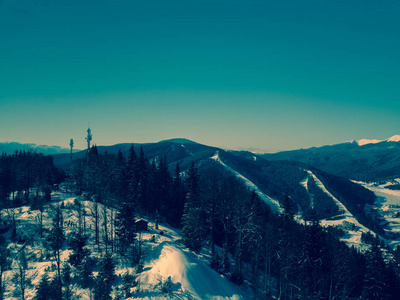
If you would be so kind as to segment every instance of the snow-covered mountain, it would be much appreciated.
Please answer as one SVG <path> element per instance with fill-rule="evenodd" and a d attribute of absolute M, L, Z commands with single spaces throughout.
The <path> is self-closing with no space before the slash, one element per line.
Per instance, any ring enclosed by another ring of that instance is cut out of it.
<path fill-rule="evenodd" d="M 271 154 L 263 154 L 262 157 L 269 160 L 285 160 L 302 162 L 332 174 L 358 181 L 363 181 L 374 182 L 383 180 L 387 180 L 400 177 L 400 135 L 395 135 L 385 140 L 369 139 L 364 139 L 351 141 L 334 145 L 287 151 Z"/>
<path fill-rule="evenodd" d="M 70 149 L 57 146 L 38 145 L 33 143 L 28 143 L 8 142 L 0 142 L 0 153 L 12 154 L 16 151 L 35 151 L 39 153 L 41 153 L 45 155 L 50 155 L 62 153 L 70 153 Z M 75 152 L 79 150 L 73 150 Z"/>
<path fill-rule="evenodd" d="M 371 139 L 363 139 L 351 141 L 361 146 L 362 146 L 370 144 L 375 144 L 383 142 L 400 142 L 400 135 L 395 135 L 385 140 Z"/>

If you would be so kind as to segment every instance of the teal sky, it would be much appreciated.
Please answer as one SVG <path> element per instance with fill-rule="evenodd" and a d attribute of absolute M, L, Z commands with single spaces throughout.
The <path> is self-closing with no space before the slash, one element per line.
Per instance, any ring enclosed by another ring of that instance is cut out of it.
<path fill-rule="evenodd" d="M 163 139 L 183 137 L 202 143 L 227 148 L 257 148 L 268 152 L 333 144 L 354 139 L 368 138 L 385 139 L 400 132 L 400 0 L 298 1 L 117 0 L 0 0 L 0 141 L 30 142 L 68 147 L 70 138 L 74 139 L 76 148 L 85 148 L 85 133 L 90 120 L 94 142 L 100 146 L 124 142 L 155 142 Z"/>

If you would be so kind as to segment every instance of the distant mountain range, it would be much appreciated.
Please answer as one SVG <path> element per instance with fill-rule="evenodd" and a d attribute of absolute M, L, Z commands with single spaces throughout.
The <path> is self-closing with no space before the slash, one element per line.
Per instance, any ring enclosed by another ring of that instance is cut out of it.
<path fill-rule="evenodd" d="M 328 146 L 316 147 L 291 151 L 287 151 L 271 154 L 263 154 L 262 157 L 268 160 L 281 160 L 302 162 L 332 174 L 355 180 L 372 182 L 381 181 L 385 181 L 396 178 L 400 178 L 400 135 L 396 135 L 385 140 L 373 140 L 365 139 Z"/>
<path fill-rule="evenodd" d="M 12 154 L 16 151 L 35 151 L 39 153 L 41 153 L 45 155 L 50 155 L 62 153 L 70 153 L 70 149 L 57 146 L 38 145 L 33 143 L 28 143 L 8 142 L 0 142 L 0 153 Z M 80 151 L 78 150 L 74 150 L 74 152 Z"/>

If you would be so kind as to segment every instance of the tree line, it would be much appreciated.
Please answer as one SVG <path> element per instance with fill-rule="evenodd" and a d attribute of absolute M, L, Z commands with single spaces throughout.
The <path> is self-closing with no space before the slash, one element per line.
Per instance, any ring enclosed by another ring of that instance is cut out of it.
<path fill-rule="evenodd" d="M 50 192 L 53 185 L 63 180 L 63 174 L 56 169 L 51 156 L 46 156 L 33 151 L 17 151 L 11 155 L 4 153 L 0 156 L 0 208 L 17 207 L 24 205 L 29 204 L 45 194 Z"/>

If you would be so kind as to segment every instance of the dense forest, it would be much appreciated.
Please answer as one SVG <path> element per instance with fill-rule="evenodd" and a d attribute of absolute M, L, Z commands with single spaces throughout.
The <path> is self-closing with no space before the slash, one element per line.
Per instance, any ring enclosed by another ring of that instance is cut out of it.
<path fill-rule="evenodd" d="M 182 231 L 182 244 L 195 252 L 200 252 L 203 247 L 210 247 L 212 254 L 211 267 L 240 285 L 246 280 L 252 286 L 255 299 L 397 299 L 400 285 L 397 260 L 399 255 L 389 255 L 388 250 L 374 236 L 365 238 L 371 245 L 368 251 L 361 253 L 356 249 L 347 247 L 340 239 L 343 232 L 337 229 L 321 227 L 315 210 L 310 210 L 308 220 L 304 225 L 296 222 L 293 215 L 293 201 L 286 195 L 279 194 L 273 177 L 288 175 L 286 183 L 288 190 L 294 189 L 293 184 L 304 178 L 307 173 L 298 168 L 296 173 L 265 164 L 261 170 L 266 176 L 265 182 L 259 183 L 280 199 L 284 212 L 279 215 L 273 214 L 254 192 L 245 187 L 235 176 L 213 160 L 205 159 L 182 171 L 178 163 L 171 175 L 166 158 L 156 158 L 149 162 L 142 148 L 137 152 L 132 145 L 126 158 L 123 154 L 100 154 L 94 145 L 85 158 L 74 162 L 66 178 L 68 189 L 80 197 L 94 202 L 95 230 L 95 244 L 102 257 L 98 262 L 92 260 L 86 247 L 85 220 L 78 201 L 75 205 L 78 215 L 78 233 L 70 238 L 63 234 L 62 208 L 58 207 L 54 214 L 51 228 L 41 233 L 51 249 L 57 263 L 57 276 L 51 280 L 44 275 L 37 289 L 36 299 L 49 299 L 49 290 L 53 299 L 72 299 L 69 288 L 71 272 L 76 272 L 75 276 L 83 288 L 92 288 L 96 299 L 111 299 L 111 288 L 114 277 L 115 257 L 124 257 L 139 270 L 142 266 L 141 240 L 135 226 L 136 219 L 148 217 L 158 222 L 166 222 Z M 0 168 L 3 207 L 27 204 L 36 210 L 34 197 L 49 201 L 48 190 L 60 177 L 49 158 L 33 153 L 17 153 L 11 156 L 2 155 Z M 60 247 L 66 239 L 72 252 L 69 258 L 69 264 L 62 266 L 60 262 Z M 107 209 L 100 213 L 100 205 L 111 208 L 112 224 L 108 226 Z M 99 271 L 96 277 L 91 276 L 95 267 Z M 135 278 L 123 278 L 127 285 Z M 299 198 L 309 199 L 309 195 L 298 194 Z M 21 277 L 24 257 L 20 256 Z M 310 181 L 310 189 L 316 189 L 314 182 Z M 36 194 L 32 196 L 30 188 L 35 188 Z M 248 168 L 247 173 L 259 171 Z M 3 258 L 8 252 L 1 250 Z M 268 168 L 274 172 L 268 174 Z"/>
<path fill-rule="evenodd" d="M 0 158 L 0 208 L 11 207 L 17 207 L 26 204 L 32 204 L 31 202 L 39 199 L 39 195 L 50 192 L 54 184 L 59 183 L 64 180 L 64 176 L 63 172 L 59 172 L 54 166 L 52 157 L 43 155 L 32 151 L 17 151 L 12 155 L 2 154 Z"/>

